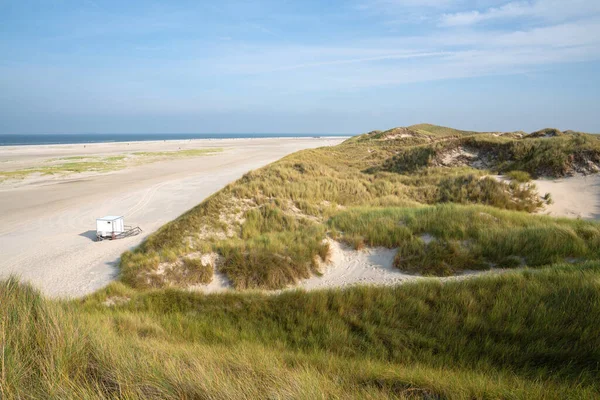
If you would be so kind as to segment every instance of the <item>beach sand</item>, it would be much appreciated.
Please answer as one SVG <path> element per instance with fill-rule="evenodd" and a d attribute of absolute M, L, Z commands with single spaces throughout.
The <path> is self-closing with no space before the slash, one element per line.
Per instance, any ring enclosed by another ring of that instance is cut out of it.
<path fill-rule="evenodd" d="M 0 171 L 34 167 L 56 157 L 116 155 L 137 151 L 172 151 L 199 148 L 223 148 L 224 152 L 200 157 L 178 158 L 129 167 L 108 173 L 78 173 L 56 176 L 40 176 L 0 183 L 0 280 L 13 274 L 41 289 L 44 294 L 54 297 L 82 296 L 103 287 L 117 276 L 119 255 L 125 251 L 139 245 L 146 236 L 252 169 L 256 169 L 297 150 L 339 144 L 342 138 L 287 138 L 283 139 L 236 139 L 92 144 L 30 146 L 0 147 Z M 106 215 L 123 215 L 127 225 L 140 226 L 143 230 L 143 235 L 112 241 L 95 242 L 95 219 Z"/>

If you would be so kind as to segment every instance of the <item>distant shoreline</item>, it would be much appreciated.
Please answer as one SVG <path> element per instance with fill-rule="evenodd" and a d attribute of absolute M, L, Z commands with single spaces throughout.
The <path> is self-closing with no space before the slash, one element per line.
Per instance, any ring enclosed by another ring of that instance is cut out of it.
<path fill-rule="evenodd" d="M 307 138 L 339 138 L 350 137 L 353 135 L 343 134 L 306 134 L 284 133 L 279 134 L 259 133 L 231 133 L 227 134 L 0 134 L 0 147 L 42 145 L 60 145 L 110 143 L 141 142 L 166 141 L 212 140 L 229 139 L 290 139 L 294 138 L 298 139 Z"/>

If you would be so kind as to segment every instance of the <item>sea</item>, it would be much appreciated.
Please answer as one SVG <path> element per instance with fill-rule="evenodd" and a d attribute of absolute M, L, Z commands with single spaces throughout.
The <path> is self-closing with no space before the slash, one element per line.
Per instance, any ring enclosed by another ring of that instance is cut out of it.
<path fill-rule="evenodd" d="M 307 134 L 285 133 L 225 133 L 215 134 L 207 133 L 191 134 L 157 133 L 145 134 L 141 133 L 131 134 L 98 134 L 91 133 L 87 134 L 0 134 L 0 146 L 33 145 L 70 144 L 100 143 L 111 142 L 153 141 L 170 140 L 216 139 L 267 138 L 290 138 L 294 137 L 307 138 L 338 137 L 347 137 L 347 134 Z"/>

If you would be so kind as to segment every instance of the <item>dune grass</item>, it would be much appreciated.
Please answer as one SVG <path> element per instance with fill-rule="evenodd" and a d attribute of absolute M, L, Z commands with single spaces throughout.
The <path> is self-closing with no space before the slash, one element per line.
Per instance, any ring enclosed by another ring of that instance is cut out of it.
<path fill-rule="evenodd" d="M 536 271 L 519 272 L 461 282 L 423 282 L 392 288 L 361 287 L 341 291 L 289 292 L 274 296 L 255 294 L 202 295 L 178 290 L 136 291 L 117 283 L 81 301 L 55 302 L 43 299 L 36 291 L 11 279 L 0 283 L 1 350 L 0 393 L 5 399 L 28 398 L 213 398 L 218 399 L 249 398 L 443 398 L 454 399 L 497 398 L 550 399 L 599 397 L 600 336 L 596 325 L 600 314 L 600 264 L 589 263 L 576 266 L 560 265 Z M 115 306 L 106 306 L 106 299 L 125 298 Z"/>
<path fill-rule="evenodd" d="M 567 260 L 600 259 L 600 225 L 594 222 L 544 217 L 480 206 L 462 206 L 449 204 L 416 208 L 358 208 L 345 211 L 333 217 L 328 223 L 341 239 L 356 246 L 382 246 L 399 249 L 394 264 L 403 271 L 429 275 L 452 275 L 465 270 L 479 270 L 494 267 L 514 267 L 524 265 L 537 267 Z"/>
<path fill-rule="evenodd" d="M 495 179 L 491 177 L 478 177 L 475 175 L 467 175 L 463 176 L 444 178 L 439 185 L 439 192 L 436 200 L 440 203 L 456 203 L 467 204 L 471 203 L 489 205 L 502 209 L 533 212 L 541 208 L 545 204 L 537 193 L 535 185 L 520 185 L 516 182 L 512 182 L 508 184 L 500 183 Z"/>
<path fill-rule="evenodd" d="M 588 169 L 590 163 L 600 163 L 600 141 L 597 136 L 578 133 L 548 138 L 540 138 L 521 140 L 512 140 L 496 145 L 497 151 L 492 150 L 495 154 L 497 164 L 496 169 L 500 172 L 506 172 L 516 170 L 525 171 L 535 177 L 545 176 L 560 177 L 575 173 L 589 173 L 595 171 Z M 481 138 L 469 138 L 470 142 L 487 151 L 495 145 L 489 139 Z"/>
<path fill-rule="evenodd" d="M 447 127 L 431 124 L 425 123 L 420 124 L 415 124 L 407 128 L 430 135 L 441 136 L 441 137 L 448 136 L 468 136 L 477 134 L 481 134 L 482 132 L 460 130 L 453 128 Z"/>
<path fill-rule="evenodd" d="M 525 183 L 530 182 L 532 178 L 530 174 L 526 172 L 517 170 L 514 170 L 507 173 L 506 176 L 507 177 L 512 180 L 519 183 Z"/>
<path fill-rule="evenodd" d="M 592 173 L 598 170 L 590 166 L 600 164 L 600 139 L 594 135 L 574 132 L 570 134 L 547 138 L 518 139 L 510 136 L 495 136 L 491 134 L 482 134 L 451 137 L 431 143 L 426 143 L 417 145 L 405 146 L 384 162 L 371 168 L 371 172 L 380 171 L 388 171 L 400 173 L 412 173 L 421 169 L 430 167 L 439 163 L 441 158 L 450 151 L 457 149 L 464 148 L 474 151 L 487 162 L 487 168 L 494 173 L 507 173 L 511 171 L 524 171 L 535 177 L 545 176 L 552 177 L 560 177 L 575 173 Z"/>

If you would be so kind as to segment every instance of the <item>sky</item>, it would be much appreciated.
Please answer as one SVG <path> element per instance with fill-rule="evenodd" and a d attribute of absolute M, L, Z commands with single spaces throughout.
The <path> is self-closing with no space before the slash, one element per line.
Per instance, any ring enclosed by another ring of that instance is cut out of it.
<path fill-rule="evenodd" d="M 0 133 L 357 133 L 425 122 L 471 130 L 533 130 L 550 127 L 600 133 L 600 0 L 344 0 L 186 1 L 0 0 Z"/>

